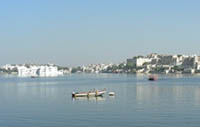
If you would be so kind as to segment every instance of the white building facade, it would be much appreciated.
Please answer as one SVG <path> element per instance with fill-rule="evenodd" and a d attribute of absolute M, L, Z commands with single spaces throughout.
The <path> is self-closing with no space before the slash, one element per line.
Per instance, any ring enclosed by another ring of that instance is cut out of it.
<path fill-rule="evenodd" d="M 18 76 L 23 77 L 32 76 L 47 77 L 52 77 L 60 75 L 63 75 L 63 71 L 59 71 L 57 66 L 51 65 L 39 65 L 41 66 L 32 65 L 28 66 L 28 67 L 24 65 L 17 67 L 18 72 Z"/>
<path fill-rule="evenodd" d="M 149 63 L 153 60 L 149 58 L 138 57 L 140 58 L 137 58 L 127 59 L 127 64 L 132 65 L 137 67 L 141 67 L 145 64 L 143 63 Z"/>

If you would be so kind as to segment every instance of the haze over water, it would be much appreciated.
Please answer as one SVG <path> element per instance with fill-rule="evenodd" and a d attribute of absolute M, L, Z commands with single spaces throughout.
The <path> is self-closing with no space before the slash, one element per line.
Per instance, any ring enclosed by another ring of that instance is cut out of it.
<path fill-rule="evenodd" d="M 155 82 L 149 82 L 146 75 L 135 75 L 113 74 L 74 74 L 53 78 L 37 78 L 33 79 L 29 78 L 20 78 L 13 76 L 1 76 L 0 79 L 1 82 L 0 87 L 0 126 L 9 127 L 36 127 L 67 127 L 65 126 L 76 127 L 84 126 L 91 127 L 95 126 L 98 127 L 102 126 L 119 127 L 125 126 L 128 127 L 138 126 L 159 127 L 195 127 L 200 125 L 199 118 L 200 120 L 200 77 L 196 75 L 159 75 L 159 80 Z M 114 97 L 110 97 L 106 94 L 104 97 L 92 98 L 80 98 L 72 99 L 71 94 L 72 91 L 88 91 L 94 88 L 99 89 L 106 88 L 108 92 L 113 90 L 117 95 Z"/>

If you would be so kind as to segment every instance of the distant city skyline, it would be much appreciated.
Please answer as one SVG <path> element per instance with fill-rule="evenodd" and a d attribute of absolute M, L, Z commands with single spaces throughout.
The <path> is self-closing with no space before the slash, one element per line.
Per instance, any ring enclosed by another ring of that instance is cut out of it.
<path fill-rule="evenodd" d="M 37 0 L 27 1 L 23 0 L 13 1 L 15 0 L 0 2 L 0 28 L 0 43 L 1 47 L 0 54 L 0 66 L 9 63 L 13 64 L 26 63 L 46 63 L 50 62 L 55 64 L 69 66 L 84 65 L 92 63 L 118 63 L 124 61 L 128 58 L 139 55 L 146 55 L 151 53 L 168 54 L 185 54 L 189 55 L 194 54 L 200 55 L 200 49 L 199 45 L 200 39 L 199 37 L 200 23 L 199 7 L 200 1 L 193 0 L 189 1 L 183 0 L 178 0 L 158 1 L 154 0 L 150 1 L 146 0 L 136 1 L 129 0 L 123 1 L 108 0 L 94 1 L 85 0 L 67 1 L 60 0 L 56 1 L 46 0 L 41 1 Z"/>

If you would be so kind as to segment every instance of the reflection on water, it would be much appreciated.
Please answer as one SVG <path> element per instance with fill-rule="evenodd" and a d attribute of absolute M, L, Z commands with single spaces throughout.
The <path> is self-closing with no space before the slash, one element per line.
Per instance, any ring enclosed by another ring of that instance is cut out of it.
<path fill-rule="evenodd" d="M 100 101 L 104 101 L 107 99 L 105 97 L 99 96 L 97 97 L 72 97 L 72 100 L 75 101 L 97 101 L 95 102 Z"/>
<path fill-rule="evenodd" d="M 188 86 L 178 85 L 171 87 L 167 87 L 163 85 L 162 86 L 158 85 L 136 85 L 136 98 L 138 102 L 145 101 L 154 100 L 154 99 L 158 101 L 159 104 L 160 100 L 161 99 L 165 99 L 167 98 L 169 100 L 174 100 L 175 103 L 185 102 L 190 101 L 197 105 L 200 105 L 200 87 L 198 86 Z"/>

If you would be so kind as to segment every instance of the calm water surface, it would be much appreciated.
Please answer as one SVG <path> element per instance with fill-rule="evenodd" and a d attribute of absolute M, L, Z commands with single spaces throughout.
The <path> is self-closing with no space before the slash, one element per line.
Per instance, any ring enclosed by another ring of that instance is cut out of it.
<path fill-rule="evenodd" d="M 158 81 L 154 82 L 147 81 L 147 75 L 134 75 L 112 74 L 73 74 L 60 77 L 52 78 L 37 78 L 33 79 L 29 78 L 20 78 L 13 76 L 0 76 L 0 126 L 3 127 L 95 127 L 100 127 L 104 126 L 115 127 L 200 127 L 200 76 L 182 75 L 160 75 Z M 113 91 L 117 94 L 114 98 L 107 95 L 103 97 L 94 98 L 83 98 L 71 99 L 71 91 L 88 91 L 94 89 L 92 88 L 101 89 L 105 88 L 109 91 Z"/>

